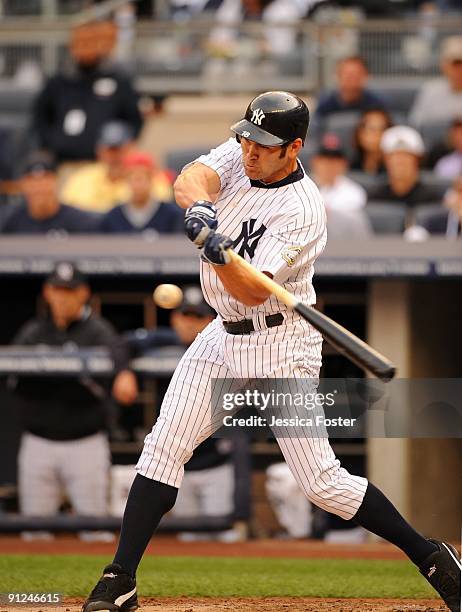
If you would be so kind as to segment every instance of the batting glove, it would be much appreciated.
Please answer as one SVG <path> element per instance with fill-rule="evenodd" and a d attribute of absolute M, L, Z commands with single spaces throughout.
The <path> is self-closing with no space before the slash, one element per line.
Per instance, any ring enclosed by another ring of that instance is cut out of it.
<path fill-rule="evenodd" d="M 204 249 L 201 258 L 208 263 L 215 265 L 222 266 L 230 263 L 231 259 L 227 251 L 233 244 L 232 239 L 227 236 L 212 231 L 207 238 L 204 245 Z"/>
<path fill-rule="evenodd" d="M 217 209 L 210 201 L 200 200 L 187 209 L 184 219 L 184 226 L 186 235 L 198 248 L 202 248 L 210 232 L 216 230 L 218 225 L 216 217 L 217 215 Z"/>

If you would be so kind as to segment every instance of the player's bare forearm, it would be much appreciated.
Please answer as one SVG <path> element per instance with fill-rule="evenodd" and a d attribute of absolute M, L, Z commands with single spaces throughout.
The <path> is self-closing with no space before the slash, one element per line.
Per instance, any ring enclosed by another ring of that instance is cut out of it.
<path fill-rule="evenodd" d="M 189 208 L 195 201 L 204 200 L 214 202 L 221 187 L 219 176 L 215 171 L 201 163 L 196 163 L 185 170 L 178 176 L 174 184 L 174 193 L 177 204 L 182 208 Z"/>
<path fill-rule="evenodd" d="M 255 280 L 250 277 L 236 262 L 231 262 L 223 266 L 213 266 L 216 272 L 223 284 L 227 292 L 240 302 L 248 306 L 257 306 L 265 302 L 270 295 L 270 292 L 262 286 L 255 283 Z M 270 277 L 272 277 L 270 273 L 264 272 Z"/>

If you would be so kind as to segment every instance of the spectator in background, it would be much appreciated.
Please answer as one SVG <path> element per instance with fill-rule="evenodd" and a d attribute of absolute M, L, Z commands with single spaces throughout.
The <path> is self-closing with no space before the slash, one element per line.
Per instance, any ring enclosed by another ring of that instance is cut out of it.
<path fill-rule="evenodd" d="M 311 160 L 311 168 L 313 179 L 318 186 L 326 207 L 328 232 L 330 237 L 349 237 L 370 234 L 370 228 L 364 209 L 367 199 L 366 193 L 362 186 L 345 175 L 348 169 L 348 162 L 339 140 L 335 134 L 326 134 L 322 140 L 321 146 Z"/>
<path fill-rule="evenodd" d="M 130 79 L 120 73 L 107 62 L 116 41 L 116 27 L 111 21 L 89 23 L 75 27 L 71 34 L 70 53 L 75 63 L 72 73 L 59 74 L 48 79 L 43 89 L 39 94 L 33 110 L 33 125 L 39 141 L 39 147 L 52 152 L 59 162 L 95 159 L 95 145 L 103 125 L 112 120 L 120 120 L 128 122 L 136 138 L 142 126 L 142 119 L 138 106 L 138 97 L 132 86 Z"/>
<path fill-rule="evenodd" d="M 440 189 L 431 185 L 427 185 L 422 182 L 420 176 L 420 163 L 425 151 L 423 140 L 419 133 L 414 129 L 408 126 L 399 125 L 387 129 L 382 136 L 381 147 L 384 155 L 388 181 L 386 185 L 372 188 L 369 193 L 369 201 L 375 200 L 386 201 L 404 204 L 411 207 L 421 204 L 439 202 L 441 195 Z"/>
<path fill-rule="evenodd" d="M 132 151 L 123 160 L 125 175 L 129 190 L 129 196 L 127 201 L 113 208 L 104 215 L 101 222 L 100 230 L 105 233 L 133 233 L 149 231 L 153 231 L 163 234 L 169 234 L 183 231 L 184 218 L 182 209 L 171 203 L 160 202 L 152 197 L 152 186 L 155 170 L 153 158 L 147 153 L 139 151 Z"/>
<path fill-rule="evenodd" d="M 440 234 L 444 235 L 448 238 L 455 238 L 461 234 L 462 216 L 462 175 L 456 177 L 452 186 L 448 191 L 444 199 L 444 209 L 442 206 L 441 210 L 430 214 L 422 225 L 431 234 Z"/>
<path fill-rule="evenodd" d="M 437 175 L 444 178 L 453 179 L 462 174 L 462 116 L 452 122 L 449 134 L 449 140 L 452 146 L 452 151 L 443 156 L 437 163 L 434 170 Z"/>
<path fill-rule="evenodd" d="M 19 183 L 24 200 L 16 204 L 11 204 L 2 224 L 1 231 L 5 234 L 44 234 L 56 232 L 75 233 L 91 233 L 96 231 L 100 222 L 100 216 L 80 210 L 61 203 L 58 197 L 58 183 L 55 163 L 45 156 L 33 155 L 26 165 Z"/>
<path fill-rule="evenodd" d="M 315 113 L 315 121 L 321 123 L 330 115 L 335 113 L 355 111 L 365 111 L 371 109 L 386 108 L 386 102 L 375 93 L 366 87 L 369 76 L 367 65 L 365 60 L 359 56 L 353 56 L 342 59 L 337 63 L 336 72 L 337 87 L 333 90 L 322 94 L 319 100 Z"/>
<path fill-rule="evenodd" d="M 354 134 L 354 157 L 351 164 L 351 169 L 364 172 L 371 175 L 377 175 L 385 172 L 383 153 L 380 145 L 382 136 L 385 130 L 392 126 L 392 119 L 386 111 L 379 109 L 371 109 L 363 113 Z"/>
<path fill-rule="evenodd" d="M 106 432 L 106 406 L 110 389 L 103 383 L 88 376 L 53 379 L 40 377 L 19 377 L 11 381 L 20 402 L 20 417 L 24 431 L 18 459 L 19 469 L 19 493 L 21 513 L 31 516 L 49 516 L 57 513 L 63 500 L 62 493 L 66 492 L 75 512 L 80 515 L 103 516 L 107 514 L 110 454 Z M 117 333 L 107 321 L 92 313 L 89 305 L 90 291 L 87 281 L 73 263 L 62 261 L 57 264 L 53 273 L 43 284 L 43 297 L 50 310 L 50 317 L 31 320 L 20 329 L 13 341 L 14 345 L 24 346 L 81 347 L 103 346 L 110 347 L 115 364 L 116 375 L 112 387 L 113 394 L 118 401 L 127 405 L 136 399 L 137 391 L 136 379 L 128 367 L 128 353 L 117 340 Z"/>
<path fill-rule="evenodd" d="M 296 42 L 296 29 L 282 26 L 281 23 L 296 23 L 305 16 L 309 2 L 309 0 L 224 0 L 215 13 L 216 26 L 212 31 L 208 43 L 210 51 L 216 55 L 234 57 L 239 54 L 239 31 L 237 26 L 246 21 L 260 21 L 265 25 L 259 51 L 261 55 L 282 56 L 289 54 L 294 51 Z"/>
<path fill-rule="evenodd" d="M 423 84 L 417 95 L 409 116 L 409 120 L 413 125 L 421 126 L 425 123 L 450 120 L 460 116 L 462 107 L 462 36 L 451 36 L 444 40 L 441 47 L 441 69 L 443 77 L 431 80 Z"/>
<path fill-rule="evenodd" d="M 68 177 L 63 186 L 61 194 L 62 200 L 68 204 L 84 209 L 101 212 L 105 212 L 129 198 L 129 189 L 126 181 L 123 161 L 126 156 L 134 147 L 133 131 L 127 123 L 119 121 L 111 121 L 103 126 L 96 147 L 96 161 L 77 169 Z M 171 183 L 166 173 L 156 170 L 153 175 L 152 192 L 153 197 L 162 200 L 171 200 Z"/>

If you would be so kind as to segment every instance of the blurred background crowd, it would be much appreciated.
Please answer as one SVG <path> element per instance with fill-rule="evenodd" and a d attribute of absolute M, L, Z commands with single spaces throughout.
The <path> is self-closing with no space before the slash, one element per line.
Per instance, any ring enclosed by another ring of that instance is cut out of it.
<path fill-rule="evenodd" d="M 70 234 L 136 234 L 152 243 L 161 234 L 183 234 L 183 212 L 172 200 L 172 183 L 183 166 L 228 137 L 227 127 L 242 115 L 251 96 L 268 89 L 292 89 L 307 99 L 311 114 L 310 134 L 299 159 L 324 195 L 330 240 L 394 235 L 410 241 L 430 240 L 433 235 L 453 241 L 461 235 L 462 209 L 462 0 L 155 0 L 90 2 L 81 0 L 0 0 L 0 235 L 43 235 L 48 240 L 63 240 Z M 39 290 L 39 316 L 1 330 L 2 342 L 18 346 L 106 346 L 113 356 L 116 371 L 110 386 L 82 379 L 56 388 L 43 379 L 9 377 L 8 388 L 17 403 L 23 433 L 18 459 L 18 506 L 25 515 L 54 515 L 66 501 L 78 514 L 104 516 L 108 511 L 110 452 L 106 432 L 109 418 L 112 441 L 142 441 L 147 419 L 122 416 L 113 405 L 132 405 L 149 391 L 130 370 L 130 360 L 160 346 L 186 347 L 214 315 L 194 286 L 185 288 L 183 302 L 170 318 L 165 312 L 152 327 L 135 330 L 136 320 L 126 316 L 118 330 L 96 312 L 88 281 L 73 262 L 61 261 Z M 245 482 L 247 448 L 236 467 L 233 444 L 215 440 L 202 444 L 188 466 L 188 476 L 176 510 L 179 516 L 233 516 L 234 482 Z M 283 464 L 270 465 L 264 485 L 282 531 L 294 537 L 323 536 L 334 526 L 322 512 L 312 512 Z M 133 473 L 116 466 L 111 487 L 119 491 L 111 505 L 116 516 Z M 217 532 L 223 541 L 242 537 L 233 520 Z M 182 537 L 195 539 L 199 535 L 186 532 Z M 364 536 L 350 529 L 350 538 Z"/>

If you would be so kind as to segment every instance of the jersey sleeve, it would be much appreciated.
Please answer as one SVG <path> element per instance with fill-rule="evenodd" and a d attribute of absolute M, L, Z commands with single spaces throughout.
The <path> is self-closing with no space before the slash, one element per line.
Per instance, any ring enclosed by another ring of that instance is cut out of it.
<path fill-rule="evenodd" d="M 251 264 L 261 271 L 271 273 L 276 282 L 282 283 L 295 274 L 301 268 L 311 265 L 322 252 L 325 246 L 327 237 L 325 209 L 319 192 L 315 188 L 309 201 L 309 206 L 302 206 L 296 202 L 290 202 L 280 208 L 286 212 L 280 214 L 269 226 L 259 242 Z"/>
<path fill-rule="evenodd" d="M 193 163 L 199 162 L 207 166 L 216 172 L 220 179 L 221 189 L 223 190 L 230 180 L 237 161 L 241 158 L 241 149 L 239 144 L 234 138 L 230 138 L 228 141 L 213 149 L 208 153 L 197 158 Z"/>

